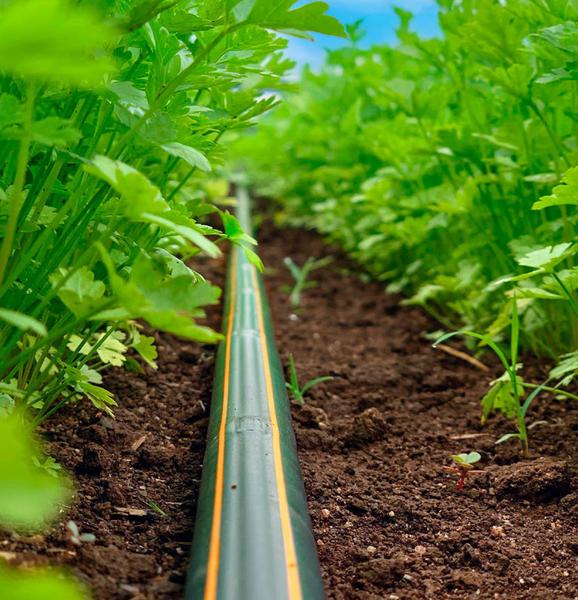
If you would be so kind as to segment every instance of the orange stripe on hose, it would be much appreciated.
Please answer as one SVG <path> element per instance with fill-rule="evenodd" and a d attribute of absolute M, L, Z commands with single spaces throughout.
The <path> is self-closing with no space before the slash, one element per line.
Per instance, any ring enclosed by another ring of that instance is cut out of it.
<path fill-rule="evenodd" d="M 301 587 L 299 577 L 298 566 L 293 535 L 290 518 L 285 478 L 283 467 L 279 428 L 276 411 L 272 378 L 263 315 L 261 297 L 255 269 L 253 268 L 252 275 L 257 307 L 259 331 L 262 350 L 267 399 L 271 422 L 274 465 L 277 484 L 283 541 L 284 545 L 288 587 L 288 596 L 290 600 L 302 600 Z"/>
<path fill-rule="evenodd" d="M 220 540 L 223 498 L 226 431 L 226 423 L 229 399 L 229 389 L 232 334 L 235 305 L 236 267 L 237 259 L 236 250 L 232 249 L 230 272 L 230 287 L 229 291 L 230 303 L 228 314 L 228 323 L 225 342 L 226 346 L 225 357 L 223 392 L 221 412 L 221 417 L 218 434 L 218 444 L 213 511 L 213 520 L 211 532 L 204 597 L 205 600 L 215 600 L 217 592 L 220 549 Z"/>

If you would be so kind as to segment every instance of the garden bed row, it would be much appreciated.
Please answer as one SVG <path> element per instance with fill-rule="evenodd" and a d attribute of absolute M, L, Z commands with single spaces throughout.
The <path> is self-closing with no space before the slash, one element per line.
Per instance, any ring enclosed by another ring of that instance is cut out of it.
<path fill-rule="evenodd" d="M 533 407 L 535 419 L 547 422 L 531 432 L 530 459 L 521 461 L 516 443 L 494 446 L 494 440 L 508 428 L 500 419 L 481 429 L 478 401 L 497 369 L 486 373 L 461 360 L 432 349 L 421 333 L 437 327 L 420 309 L 399 307 L 398 299 L 385 294 L 381 285 L 361 283 L 355 268 L 313 234 L 300 230 L 278 231 L 267 221 L 259 233 L 261 253 L 267 266 L 266 281 L 279 346 L 284 364 L 293 352 L 301 379 L 331 374 L 333 380 L 314 389 L 304 406 L 292 410 L 301 461 L 328 598 L 334 600 L 397 598 L 574 598 L 578 584 L 578 489 L 575 471 L 578 406 L 545 400 Z M 12 563 L 58 562 L 69 566 L 92 588 L 95 599 L 169 599 L 182 597 L 205 441 L 215 350 L 161 336 L 159 370 L 138 374 L 115 370 L 106 381 L 119 400 L 115 421 L 87 411 L 66 410 L 49 424 L 49 451 L 77 477 L 77 501 L 61 524 L 44 536 L 2 538 L 0 551 Z M 305 294 L 299 316 L 293 316 L 283 286 L 291 282 L 282 260 L 290 255 L 297 263 L 329 254 L 336 256 L 331 266 L 313 273 L 318 285 Z M 469 479 L 462 494 L 457 494 L 455 480 L 442 470 L 452 452 L 480 451 L 482 473 Z M 96 543 L 73 547 L 67 542 L 65 522 L 73 518 L 82 532 L 95 533 Z M 216 282 L 224 280 L 224 261 L 215 261 L 210 268 Z M 211 324 L 218 327 L 219 316 L 215 310 L 208 316 Z"/>

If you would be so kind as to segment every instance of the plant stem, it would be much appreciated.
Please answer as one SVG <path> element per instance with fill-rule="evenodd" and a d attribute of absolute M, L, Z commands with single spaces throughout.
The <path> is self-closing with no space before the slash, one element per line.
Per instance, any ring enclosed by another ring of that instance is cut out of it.
<path fill-rule="evenodd" d="M 11 191 L 8 219 L 6 227 L 5 235 L 0 248 L 0 285 L 2 284 L 10 257 L 12 252 L 12 248 L 20 211 L 22 205 L 25 180 L 28 164 L 32 134 L 32 127 L 34 115 L 34 105 L 36 93 L 34 83 L 29 83 L 27 87 L 27 92 L 23 118 L 22 135 L 17 160 L 17 164 L 13 187 Z"/>

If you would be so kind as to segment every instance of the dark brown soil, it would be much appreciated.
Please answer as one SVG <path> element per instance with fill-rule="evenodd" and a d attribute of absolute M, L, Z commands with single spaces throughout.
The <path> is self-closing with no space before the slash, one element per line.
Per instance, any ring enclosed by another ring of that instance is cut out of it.
<path fill-rule="evenodd" d="M 285 363 L 292 351 L 302 381 L 322 375 L 333 375 L 333 380 L 313 389 L 304 408 L 294 407 L 295 426 L 306 487 L 328 595 L 331 600 L 454 598 L 578 599 L 578 495 L 577 456 L 578 406 L 545 399 L 532 410 L 530 420 L 547 421 L 532 431 L 530 459 L 521 460 L 514 441 L 495 447 L 494 440 L 511 428 L 499 418 L 483 429 L 479 423 L 479 400 L 495 372 L 484 373 L 461 360 L 432 349 L 422 333 L 437 327 L 421 310 L 400 307 L 397 298 L 384 294 L 382 285 L 361 283 L 354 267 L 312 233 L 296 230 L 277 231 L 267 222 L 260 233 L 261 250 L 268 268 L 267 283 L 280 352 Z M 96 543 L 69 548 L 63 524 L 44 537 L 0 540 L 0 550 L 16 553 L 16 562 L 59 562 L 69 565 L 92 587 L 96 600 L 132 599 L 172 599 L 181 598 L 202 459 L 213 364 L 213 351 L 162 336 L 160 370 L 140 375 L 117 371 L 109 375 L 107 385 L 117 394 L 120 405 L 115 422 L 86 410 L 66 410 L 49 424 L 47 434 L 51 453 L 77 477 L 78 496 L 69 516 L 84 532 L 96 534 Z M 288 255 L 298 262 L 334 253 L 334 263 L 312 276 L 319 284 L 305 293 L 299 315 L 292 315 L 283 286 L 291 282 L 281 260 Z M 470 477 L 462 494 L 457 492 L 455 479 L 442 468 L 450 464 L 449 453 L 479 450 L 482 473 Z M 223 263 L 212 266 L 217 281 L 223 274 Z M 168 515 L 161 516 L 150 506 L 152 500 Z M 131 447 L 147 435 L 137 451 Z M 209 321 L 219 322 L 215 312 Z"/>

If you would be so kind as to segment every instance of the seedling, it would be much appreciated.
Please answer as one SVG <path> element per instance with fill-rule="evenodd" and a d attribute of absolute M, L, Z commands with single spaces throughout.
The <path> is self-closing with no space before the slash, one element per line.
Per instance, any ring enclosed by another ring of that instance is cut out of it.
<path fill-rule="evenodd" d="M 491 337 L 470 331 L 461 331 L 449 333 L 441 337 L 434 343 L 434 347 L 448 339 L 457 335 L 462 335 L 478 340 L 492 349 L 502 364 L 505 370 L 504 374 L 492 383 L 490 390 L 481 400 L 482 408 L 482 424 L 485 423 L 490 414 L 495 411 L 499 411 L 503 413 L 509 418 L 514 420 L 517 428 L 516 432 L 508 433 L 497 440 L 496 445 L 511 439 L 518 439 L 524 456 L 528 456 L 528 427 L 526 421 L 526 415 L 533 401 L 542 390 L 550 390 L 554 389 L 547 386 L 547 381 L 540 385 L 526 383 L 521 377 L 517 375 L 518 365 L 517 360 L 519 352 L 519 315 L 515 296 L 512 302 L 510 355 L 508 360 L 506 353 Z M 525 393 L 525 388 L 531 388 L 532 392 L 523 400 Z"/>
<path fill-rule="evenodd" d="M 480 473 L 483 471 L 474 469 L 474 465 L 481 459 L 481 455 L 477 452 L 472 452 L 454 455 L 450 455 L 450 457 L 454 462 L 454 466 L 445 466 L 443 470 L 458 475 L 457 490 L 459 493 L 463 490 L 467 477 L 472 474 L 476 473 Z"/>
<path fill-rule="evenodd" d="M 168 515 L 157 503 L 152 500 L 147 500 L 146 503 L 152 510 L 160 516 L 163 517 L 167 517 Z"/>
<path fill-rule="evenodd" d="M 312 271 L 326 266 L 333 261 L 332 257 L 327 257 L 320 259 L 316 259 L 309 257 L 301 268 L 289 257 L 285 257 L 284 263 L 290 272 L 295 282 L 292 288 L 287 287 L 292 308 L 295 311 L 299 309 L 301 304 L 301 296 L 303 291 L 316 286 L 318 282 L 312 281 L 306 281 Z"/>
<path fill-rule="evenodd" d="M 70 543 L 77 546 L 81 546 L 83 543 L 93 543 L 97 540 L 94 534 L 86 533 L 81 534 L 78 526 L 73 520 L 69 520 L 66 525 L 67 534 L 67 538 Z"/>
<path fill-rule="evenodd" d="M 286 386 L 292 397 L 298 404 L 303 405 L 305 401 L 304 396 L 315 386 L 319 384 L 334 379 L 330 376 L 324 376 L 312 379 L 307 382 L 301 387 L 299 383 L 293 355 L 291 353 L 289 360 L 289 373 L 290 381 L 285 383 Z"/>

